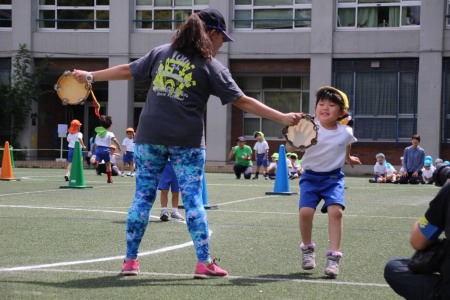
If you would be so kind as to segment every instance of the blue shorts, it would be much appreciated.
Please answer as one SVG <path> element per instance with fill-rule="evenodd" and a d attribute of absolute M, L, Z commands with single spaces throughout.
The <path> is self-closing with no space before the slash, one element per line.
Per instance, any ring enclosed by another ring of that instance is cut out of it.
<path fill-rule="evenodd" d="M 170 162 L 166 164 L 166 165 L 161 176 L 160 181 L 158 186 L 158 190 L 168 190 L 171 188 L 172 193 L 173 192 L 179 192 L 179 187 L 177 178 L 173 168 Z"/>
<path fill-rule="evenodd" d="M 110 149 L 109 147 L 101 146 L 97 146 L 95 154 L 96 156 L 96 161 L 100 163 L 103 160 L 105 163 L 110 162 Z"/>
<path fill-rule="evenodd" d="M 261 153 L 263 154 L 257 154 L 257 163 L 256 163 L 258 167 L 262 165 L 263 166 L 267 167 L 269 164 L 268 155 L 266 155 L 266 159 L 264 161 L 263 158 L 265 154 L 266 153 Z"/>
<path fill-rule="evenodd" d="M 306 207 L 310 207 L 315 209 L 323 198 L 325 202 L 321 209 L 321 213 L 327 213 L 327 206 L 334 204 L 338 204 L 342 206 L 342 209 L 345 209 L 344 191 L 345 187 L 344 182 L 344 175 L 340 168 L 329 172 L 316 172 L 309 170 L 305 170 L 301 177 L 300 184 L 300 193 L 299 208 Z"/>
<path fill-rule="evenodd" d="M 381 177 L 375 174 L 374 177 L 375 181 L 378 181 L 378 178 L 385 177 L 385 175 L 383 172 L 381 175 L 380 173 Z"/>
<path fill-rule="evenodd" d="M 123 162 L 125 163 L 134 162 L 134 152 L 128 151 L 127 150 L 123 157 Z"/>
<path fill-rule="evenodd" d="M 67 161 L 70 163 L 72 163 L 73 160 L 74 148 L 70 148 L 69 146 L 68 151 L 68 157 Z"/>

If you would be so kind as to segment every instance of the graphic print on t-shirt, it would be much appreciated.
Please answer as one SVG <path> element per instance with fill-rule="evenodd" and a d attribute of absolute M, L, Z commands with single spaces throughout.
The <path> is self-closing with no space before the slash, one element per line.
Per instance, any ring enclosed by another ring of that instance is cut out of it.
<path fill-rule="evenodd" d="M 161 60 L 153 83 L 153 91 L 157 93 L 158 96 L 164 96 L 181 101 L 183 101 L 188 95 L 184 91 L 185 88 L 189 88 L 196 85 L 196 81 L 192 77 L 192 70 L 196 68 L 185 56 L 176 51 L 175 51 L 172 57 L 168 57 L 164 62 Z"/>

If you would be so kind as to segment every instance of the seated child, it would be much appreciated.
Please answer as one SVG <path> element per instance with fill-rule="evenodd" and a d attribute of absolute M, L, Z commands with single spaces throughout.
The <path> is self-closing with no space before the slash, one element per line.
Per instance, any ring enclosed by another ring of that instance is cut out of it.
<path fill-rule="evenodd" d="M 291 153 L 289 157 L 290 162 L 288 172 L 289 170 L 289 178 L 292 179 L 299 178 L 301 174 L 301 167 L 300 163 L 297 162 L 298 158 L 297 154 L 295 153 Z"/>
<path fill-rule="evenodd" d="M 385 157 L 383 153 L 379 153 L 375 156 L 377 161 L 374 166 L 374 180 L 369 180 L 369 182 L 374 183 L 385 183 L 386 181 L 386 176 L 387 172 L 385 163 Z"/>
<path fill-rule="evenodd" d="M 277 153 L 273 153 L 271 157 L 271 162 L 268 167 L 267 170 L 267 177 L 264 178 L 268 179 L 275 179 L 276 173 L 277 165 L 279 154 Z"/>
<path fill-rule="evenodd" d="M 424 163 L 424 165 L 422 169 L 422 178 L 421 182 L 424 184 L 432 184 L 433 182 L 433 175 L 434 171 L 432 168 L 432 161 L 430 160 L 425 160 Z"/>
<path fill-rule="evenodd" d="M 397 172 L 395 168 L 389 163 L 387 162 L 385 163 L 386 167 L 386 182 L 395 182 L 399 180 L 401 175 Z"/>

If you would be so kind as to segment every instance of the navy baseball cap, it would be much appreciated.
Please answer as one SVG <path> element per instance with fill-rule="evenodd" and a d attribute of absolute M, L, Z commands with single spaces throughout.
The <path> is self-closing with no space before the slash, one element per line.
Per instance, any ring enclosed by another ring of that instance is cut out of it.
<path fill-rule="evenodd" d="M 225 37 L 223 42 L 234 42 L 234 40 L 226 31 L 226 26 L 224 18 L 222 14 L 216 9 L 211 8 L 207 8 L 198 12 L 199 16 L 203 21 L 208 29 L 215 29 L 223 33 Z"/>

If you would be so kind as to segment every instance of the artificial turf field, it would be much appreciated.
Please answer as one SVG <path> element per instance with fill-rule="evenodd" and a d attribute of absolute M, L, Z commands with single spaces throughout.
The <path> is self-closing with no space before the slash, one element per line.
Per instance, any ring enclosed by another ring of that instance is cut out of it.
<path fill-rule="evenodd" d="M 124 277 L 119 275 L 125 251 L 125 218 L 134 193 L 134 177 L 114 177 L 114 184 L 107 185 L 105 176 L 97 176 L 93 170 L 84 170 L 85 184 L 94 188 L 84 189 L 60 189 L 68 185 L 63 178 L 65 169 L 14 168 L 14 177 L 21 181 L 0 181 L 0 299 L 334 299 L 400 299 L 387 285 L 383 277 L 383 266 L 392 255 L 410 256 L 412 252 L 408 240 L 412 224 L 423 214 L 438 188 L 430 185 L 417 185 L 370 184 L 367 177 L 346 177 L 346 208 L 344 212 L 344 233 L 342 244 L 341 274 L 335 279 L 327 279 L 323 273 L 328 242 L 327 217 L 319 212 L 314 219 L 313 239 L 317 246 L 316 255 L 317 268 L 312 271 L 302 271 L 300 263 L 298 217 L 298 195 L 274 196 L 264 194 L 274 190 L 274 181 L 235 179 L 234 174 L 207 173 L 208 205 L 217 205 L 219 209 L 207 210 L 211 235 L 211 255 L 220 259 L 219 265 L 229 272 L 229 278 L 206 280 L 192 279 L 196 261 L 194 248 L 184 223 L 159 221 L 160 205 L 157 199 L 150 222 L 140 248 L 140 276 Z M 291 192 L 299 192 L 298 180 L 289 182 Z"/>

